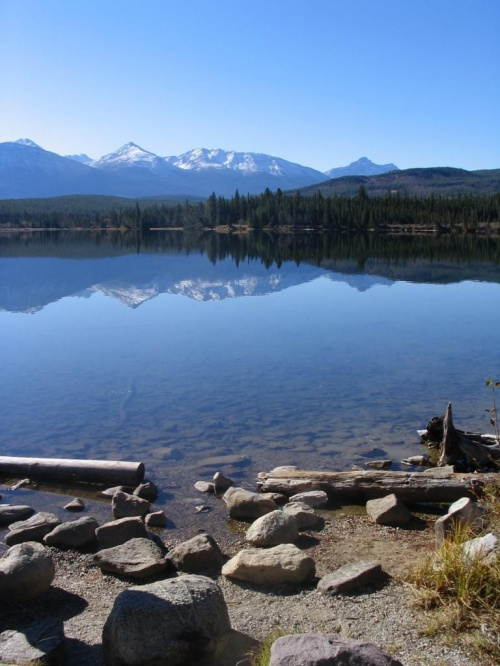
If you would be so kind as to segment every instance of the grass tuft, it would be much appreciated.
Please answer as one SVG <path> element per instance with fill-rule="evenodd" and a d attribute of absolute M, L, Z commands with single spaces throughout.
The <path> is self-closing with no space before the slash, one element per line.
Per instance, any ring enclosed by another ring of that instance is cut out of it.
<path fill-rule="evenodd" d="M 500 553 L 492 558 L 471 557 L 466 555 L 462 547 L 463 542 L 475 536 L 468 527 L 457 525 L 453 538 L 444 542 L 441 548 L 421 562 L 407 579 L 415 588 L 417 603 L 427 611 L 428 624 L 422 630 L 423 634 L 430 636 L 438 635 L 450 641 L 458 634 L 467 634 L 471 645 L 476 651 L 489 656 L 492 664 L 500 664 Z M 486 512 L 488 531 L 498 532 L 500 528 L 500 486 L 493 486 L 487 489 L 483 502 Z"/>
<path fill-rule="evenodd" d="M 262 639 L 260 646 L 250 653 L 250 666 L 269 666 L 271 654 L 271 648 L 274 642 L 279 638 L 289 635 L 300 633 L 295 630 L 288 631 L 281 629 L 277 629 Z"/>

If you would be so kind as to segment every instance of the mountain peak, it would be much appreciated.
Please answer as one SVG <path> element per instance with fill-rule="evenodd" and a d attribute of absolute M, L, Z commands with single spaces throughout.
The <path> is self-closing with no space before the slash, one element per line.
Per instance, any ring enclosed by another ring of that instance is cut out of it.
<path fill-rule="evenodd" d="M 30 147 L 36 148 L 40 148 L 40 146 L 31 140 L 27 138 L 20 138 L 20 139 L 13 141 L 13 143 Z"/>
<path fill-rule="evenodd" d="M 399 170 L 397 166 L 392 163 L 381 165 L 375 163 L 365 156 L 364 156 L 344 167 L 332 168 L 324 173 L 330 178 L 338 178 L 346 176 L 366 176 L 379 175 L 390 171 Z"/>

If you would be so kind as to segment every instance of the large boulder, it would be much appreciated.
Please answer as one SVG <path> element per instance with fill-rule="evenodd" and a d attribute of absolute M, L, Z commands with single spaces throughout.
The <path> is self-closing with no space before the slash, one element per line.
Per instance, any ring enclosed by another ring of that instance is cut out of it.
<path fill-rule="evenodd" d="M 148 538 L 148 534 L 144 523 L 140 517 L 133 517 L 131 518 L 125 518 L 107 523 L 97 528 L 96 535 L 101 548 L 111 548 L 124 543 L 134 538 Z"/>
<path fill-rule="evenodd" d="M 94 561 L 104 572 L 114 573 L 138 579 L 148 578 L 163 572 L 168 568 L 168 564 L 164 557 L 162 550 L 151 540 L 142 538 L 136 538 L 118 546 L 103 550 L 94 555 Z"/>
<path fill-rule="evenodd" d="M 223 497 L 227 505 L 230 517 L 243 520 L 253 520 L 278 509 L 277 505 L 273 500 L 266 498 L 259 494 L 240 488 L 230 487 Z"/>
<path fill-rule="evenodd" d="M 35 513 L 35 510 L 28 506 L 24 505 L 7 505 L 0 505 L 0 525 L 9 525 L 15 522 L 27 519 Z"/>
<path fill-rule="evenodd" d="M 116 519 L 120 519 L 128 517 L 143 517 L 150 511 L 151 503 L 147 500 L 141 498 L 141 497 L 118 490 L 112 497 L 112 505 L 113 517 Z"/>
<path fill-rule="evenodd" d="M 393 493 L 384 497 L 370 500 L 366 504 L 367 513 L 375 523 L 385 525 L 397 525 L 399 526 L 408 524 L 412 520 L 412 515 L 404 503 Z"/>
<path fill-rule="evenodd" d="M 248 530 L 245 537 L 248 542 L 255 546 L 259 546 L 263 547 L 270 546 L 274 546 L 285 543 L 293 543 L 298 539 L 299 533 L 297 519 L 293 516 L 287 514 L 280 510 L 276 510 L 265 515 L 255 521 Z"/>
<path fill-rule="evenodd" d="M 275 585 L 283 583 L 290 583 L 299 584 L 313 578 L 315 574 L 315 563 L 311 557 L 292 544 L 283 544 L 267 549 L 261 549 L 255 548 L 242 550 L 227 562 L 222 569 L 222 574 L 229 577 L 261 585 Z"/>
<path fill-rule="evenodd" d="M 378 582 L 384 576 L 380 563 L 367 561 L 358 561 L 343 566 L 332 573 L 328 574 L 321 579 L 318 584 L 318 590 L 324 594 L 332 596 L 349 593 L 361 587 Z"/>
<path fill-rule="evenodd" d="M 224 557 L 216 541 L 209 534 L 201 534 L 179 544 L 167 553 L 167 559 L 173 564 L 175 568 L 188 573 L 195 573 L 210 569 L 220 569 L 224 561 Z"/>
<path fill-rule="evenodd" d="M 231 629 L 227 608 L 221 589 L 215 582 L 203 576 L 185 575 L 179 577 L 125 590 L 116 597 L 113 607 L 103 629 L 103 647 L 107 666 L 168 666 L 192 665 L 205 655 L 216 653 L 221 640 Z"/>
<path fill-rule="evenodd" d="M 4 538 L 5 544 L 10 546 L 21 543 L 31 541 L 42 542 L 45 535 L 52 531 L 55 527 L 61 523 L 58 517 L 53 514 L 44 512 L 40 512 L 35 514 L 29 519 L 13 523 L 9 526 L 9 531 Z"/>
<path fill-rule="evenodd" d="M 65 638 L 63 620 L 54 618 L 43 618 L 20 630 L 6 630 L 0 634 L 0 664 L 20 664 L 27 665 L 52 663 L 62 663 Z"/>
<path fill-rule="evenodd" d="M 63 523 L 54 528 L 51 532 L 46 535 L 43 540 L 46 545 L 63 549 L 70 548 L 83 548 L 91 544 L 96 541 L 96 530 L 99 526 L 95 518 L 87 516 L 74 521 Z"/>
<path fill-rule="evenodd" d="M 40 597 L 49 589 L 55 574 L 55 567 L 49 551 L 42 545 L 36 542 L 26 542 L 10 547 L 0 559 L 0 599 L 2 603 L 28 601 Z"/>
<path fill-rule="evenodd" d="M 272 645 L 269 666 L 403 666 L 401 662 L 384 652 L 374 644 L 362 642 L 332 634 L 328 635 L 311 633 L 284 636 L 276 640 Z"/>

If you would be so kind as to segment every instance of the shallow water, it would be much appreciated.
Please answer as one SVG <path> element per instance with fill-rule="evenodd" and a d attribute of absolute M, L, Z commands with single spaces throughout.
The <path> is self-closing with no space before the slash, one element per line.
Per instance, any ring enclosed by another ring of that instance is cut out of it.
<path fill-rule="evenodd" d="M 218 516 L 217 501 L 197 494 L 191 484 L 222 469 L 241 482 L 252 484 L 257 472 L 292 463 L 304 468 L 343 470 L 379 457 L 400 458 L 421 452 L 416 430 L 453 401 L 456 425 L 472 429 L 489 430 L 484 410 L 491 404 L 483 379 L 491 375 L 500 378 L 498 335 L 500 320 L 500 266 L 493 261 L 466 263 L 412 259 L 400 264 L 367 258 L 362 271 L 354 257 L 295 262 L 243 257 L 238 264 L 230 254 L 219 260 L 203 249 L 197 252 L 150 247 L 137 253 L 96 238 L 77 255 L 77 240 L 57 248 L 55 244 L 0 242 L 1 455 L 15 455 L 143 460 L 149 477 L 165 491 L 161 501 L 176 523 L 208 520 L 204 514 L 194 514 L 194 505 L 208 502 Z"/>

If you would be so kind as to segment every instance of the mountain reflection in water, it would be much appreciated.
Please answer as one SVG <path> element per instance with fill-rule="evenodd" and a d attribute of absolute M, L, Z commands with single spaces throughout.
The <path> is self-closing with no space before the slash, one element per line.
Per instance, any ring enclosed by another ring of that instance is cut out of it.
<path fill-rule="evenodd" d="M 173 496 L 167 511 L 177 521 L 194 514 L 193 503 L 200 502 L 191 484 L 222 469 L 239 481 L 252 483 L 257 472 L 281 464 L 340 470 L 376 457 L 400 458 L 421 452 L 415 430 L 453 401 L 457 426 L 488 430 L 483 410 L 490 406 L 483 378 L 499 375 L 500 257 L 497 239 L 355 236 L 249 236 L 160 234 L 147 236 L 50 234 L 0 235 L 0 314 L 2 454 L 143 460 L 149 475 Z M 214 515 L 222 510 L 211 497 L 201 501 L 213 503 Z"/>

